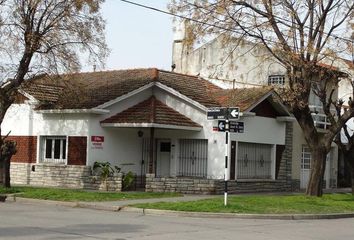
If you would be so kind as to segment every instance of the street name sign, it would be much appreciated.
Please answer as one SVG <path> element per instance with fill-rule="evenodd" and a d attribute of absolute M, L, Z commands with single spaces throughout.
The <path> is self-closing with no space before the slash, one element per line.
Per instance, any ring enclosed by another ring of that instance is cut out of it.
<path fill-rule="evenodd" d="M 230 108 L 222 107 L 216 107 L 214 108 L 209 108 L 207 111 L 207 118 L 208 120 L 221 119 L 219 120 L 223 119 L 238 120 L 240 116 L 240 111 L 239 107 L 228 107 Z"/>
<path fill-rule="evenodd" d="M 244 133 L 244 122 L 242 122 L 230 121 L 229 124 L 229 130 L 230 132 L 239 133 Z"/>
<path fill-rule="evenodd" d="M 227 108 L 220 108 L 217 107 L 213 108 L 209 108 L 207 111 L 207 118 L 208 120 L 219 119 L 225 119 L 226 112 Z"/>

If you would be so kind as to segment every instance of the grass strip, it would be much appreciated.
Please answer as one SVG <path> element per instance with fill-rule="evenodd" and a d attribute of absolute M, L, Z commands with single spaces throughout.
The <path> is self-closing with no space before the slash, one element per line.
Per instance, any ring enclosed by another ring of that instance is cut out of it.
<path fill-rule="evenodd" d="M 180 211 L 201 212 L 230 213 L 261 214 L 317 214 L 340 213 L 345 213 L 354 212 L 354 196 L 350 194 L 326 194 L 321 197 L 310 197 L 302 195 L 280 196 L 259 195 L 255 196 L 230 196 L 228 199 L 228 206 L 223 206 L 223 197 L 210 199 L 187 202 L 163 202 L 153 203 L 135 204 L 131 206 L 142 208 L 170 210 Z"/>
<path fill-rule="evenodd" d="M 13 187 L 9 189 L 4 188 L 0 187 L 0 194 L 16 193 L 18 196 L 26 198 L 40 199 L 62 201 L 83 201 L 92 202 L 120 200 L 137 199 L 159 198 L 172 197 L 177 197 L 182 195 L 175 193 L 161 193 L 139 192 L 112 192 L 92 191 L 82 190 L 66 189 L 52 188 L 30 187 Z"/>

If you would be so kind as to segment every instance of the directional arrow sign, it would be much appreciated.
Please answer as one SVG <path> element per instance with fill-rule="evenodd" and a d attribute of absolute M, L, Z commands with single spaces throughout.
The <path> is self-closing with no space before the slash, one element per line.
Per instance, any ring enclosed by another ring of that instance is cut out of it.
<path fill-rule="evenodd" d="M 219 119 L 218 124 L 218 131 L 223 132 L 225 131 L 225 121 L 220 121 Z"/>
<path fill-rule="evenodd" d="M 229 119 L 231 119 L 235 120 L 239 119 L 240 111 L 239 107 L 233 107 L 229 108 Z"/>

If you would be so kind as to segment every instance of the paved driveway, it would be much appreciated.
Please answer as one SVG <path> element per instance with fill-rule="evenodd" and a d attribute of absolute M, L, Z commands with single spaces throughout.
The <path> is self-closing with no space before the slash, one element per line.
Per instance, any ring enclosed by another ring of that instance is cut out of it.
<path fill-rule="evenodd" d="M 111 212 L 56 206 L 8 202 L 0 204 L 0 239 L 110 239 L 123 240 L 127 239 L 182 240 L 194 239 L 213 240 L 229 239 L 254 240 L 260 239 L 264 240 L 291 239 L 301 240 L 306 239 L 333 239 L 350 240 L 354 239 L 354 219 L 318 220 L 304 220 L 300 221 L 288 220 L 260 220 L 238 219 L 216 219 L 162 216 L 145 216 L 137 213 L 121 212 Z"/>

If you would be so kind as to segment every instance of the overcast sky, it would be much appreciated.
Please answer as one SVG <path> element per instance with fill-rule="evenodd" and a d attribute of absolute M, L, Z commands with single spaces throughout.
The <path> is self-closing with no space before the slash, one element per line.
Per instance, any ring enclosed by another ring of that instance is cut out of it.
<path fill-rule="evenodd" d="M 131 5 L 117 0 L 106 0 L 102 9 L 102 16 L 107 20 L 106 31 L 106 40 L 111 52 L 106 65 L 106 69 L 112 70 L 117 69 L 152 67 L 169 70 L 171 65 L 172 41 L 172 17 L 161 13 Z M 132 0 L 132 1 L 162 9 L 166 9 L 169 0 Z M 90 72 L 90 65 L 84 68 Z"/>

